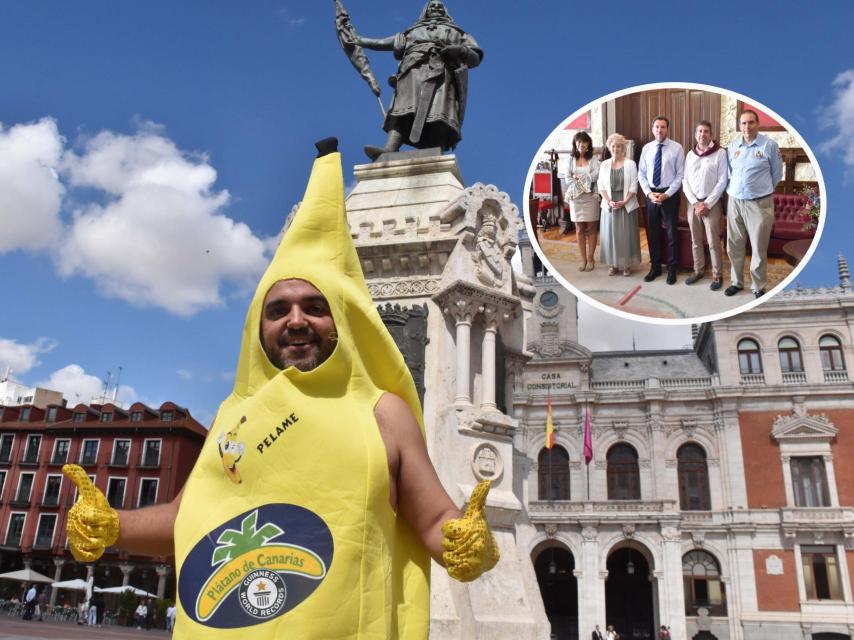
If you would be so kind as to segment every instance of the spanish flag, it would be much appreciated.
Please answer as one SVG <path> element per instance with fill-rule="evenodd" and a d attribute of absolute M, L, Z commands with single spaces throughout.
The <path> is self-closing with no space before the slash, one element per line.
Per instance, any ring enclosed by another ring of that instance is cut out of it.
<path fill-rule="evenodd" d="M 550 450 L 554 445 L 554 429 L 551 412 L 551 398 L 549 392 L 547 402 L 547 409 L 546 432 L 546 448 Z"/>

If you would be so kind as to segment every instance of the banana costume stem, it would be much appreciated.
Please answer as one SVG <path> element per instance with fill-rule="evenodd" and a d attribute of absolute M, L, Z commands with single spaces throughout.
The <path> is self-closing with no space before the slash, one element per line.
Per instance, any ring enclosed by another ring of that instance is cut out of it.
<path fill-rule="evenodd" d="M 82 467 L 74 464 L 65 464 L 61 470 L 78 487 L 78 500 L 69 511 L 66 528 L 69 544 L 73 557 L 79 562 L 91 563 L 100 558 L 106 548 L 114 544 L 119 536 L 119 515 L 109 504 L 104 494 L 95 487 Z"/>
<path fill-rule="evenodd" d="M 468 582 L 474 580 L 497 564 L 500 556 L 497 543 L 489 528 L 484 512 L 486 498 L 490 488 L 490 481 L 484 480 L 477 485 L 473 491 L 464 515 L 460 518 L 448 520 L 442 527 L 444 552 L 443 557 L 449 576 L 462 582 Z"/>

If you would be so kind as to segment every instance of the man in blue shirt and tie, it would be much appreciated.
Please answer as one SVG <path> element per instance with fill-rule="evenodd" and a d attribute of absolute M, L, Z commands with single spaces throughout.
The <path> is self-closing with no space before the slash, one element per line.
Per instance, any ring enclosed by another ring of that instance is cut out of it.
<path fill-rule="evenodd" d="M 747 109 L 739 115 L 739 128 L 742 133 L 729 144 L 727 153 L 731 179 L 727 191 L 729 198 L 727 212 L 727 251 L 731 264 L 731 285 L 723 292 L 728 296 L 734 295 L 743 289 L 743 273 L 746 239 L 750 240 L 752 251 L 750 264 L 751 288 L 756 298 L 764 295 L 767 282 L 767 251 L 774 220 L 772 193 L 783 176 L 783 163 L 777 143 L 759 133 L 759 117 L 754 111 Z"/>
<path fill-rule="evenodd" d="M 657 116 L 652 122 L 652 130 L 655 140 L 645 145 L 642 150 L 638 168 L 638 179 L 646 198 L 646 207 L 649 249 L 651 269 L 644 279 L 647 283 L 654 280 L 662 273 L 662 257 L 661 228 L 663 219 L 667 235 L 669 257 L 667 283 L 673 285 L 676 281 L 676 271 L 678 263 L 678 219 L 680 199 L 679 192 L 683 178 L 685 153 L 681 145 L 668 137 L 669 119 L 664 116 Z"/>

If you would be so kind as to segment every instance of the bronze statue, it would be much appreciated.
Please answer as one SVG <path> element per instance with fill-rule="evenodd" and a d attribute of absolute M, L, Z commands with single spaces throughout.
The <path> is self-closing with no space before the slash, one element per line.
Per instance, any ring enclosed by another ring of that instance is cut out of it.
<path fill-rule="evenodd" d="M 351 61 L 366 79 L 373 77 L 360 47 L 375 50 L 390 50 L 400 62 L 396 75 L 388 80 L 396 91 L 382 127 L 388 134 L 384 147 L 366 145 L 365 152 L 374 161 L 381 153 L 398 151 L 403 143 L 420 149 L 438 147 L 444 151 L 454 148 L 461 138 L 461 129 L 466 106 L 468 69 L 480 64 L 484 54 L 475 40 L 455 23 L 440 0 L 428 0 L 414 25 L 402 32 L 386 38 L 375 39 L 358 36 L 340 2 L 336 0 L 337 11 L 336 24 L 341 44 Z"/>

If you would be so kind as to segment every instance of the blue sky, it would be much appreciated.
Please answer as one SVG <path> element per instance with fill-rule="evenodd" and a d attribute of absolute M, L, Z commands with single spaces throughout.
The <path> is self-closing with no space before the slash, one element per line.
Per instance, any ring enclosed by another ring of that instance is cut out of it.
<path fill-rule="evenodd" d="M 316 139 L 334 134 L 340 138 L 345 169 L 363 161 L 361 146 L 383 141 L 377 102 L 340 51 L 333 28 L 333 3 L 308 0 L 234 2 L 204 1 L 126 3 L 53 1 L 0 4 L 0 267 L 4 289 L 0 326 L 0 370 L 12 365 L 15 377 L 27 384 L 52 383 L 79 395 L 100 384 L 97 380 L 122 365 L 123 398 L 155 404 L 171 398 L 207 424 L 230 387 L 246 305 L 273 239 L 304 188 Z M 571 111 L 614 90 L 652 82 L 700 82 L 740 92 L 772 108 L 794 126 L 816 152 L 827 184 L 828 220 L 820 247 L 799 278 L 806 287 L 836 284 L 836 252 L 847 251 L 854 226 L 848 207 L 854 158 L 854 64 L 843 47 L 854 10 L 848 2 L 827 3 L 822 11 L 804 12 L 802 2 L 656 3 L 654 11 L 642 3 L 484 2 L 449 0 L 449 13 L 483 46 L 485 62 L 470 74 L 470 98 L 458 160 L 467 185 L 479 181 L 497 185 L 520 204 L 526 170 L 542 139 Z M 389 36 L 413 23 L 423 3 L 398 0 L 344 0 L 358 30 L 368 36 Z M 648 344 L 667 337 L 645 325 L 626 323 L 621 338 Z M 390 53 L 367 52 L 388 100 L 390 93 L 383 80 L 396 68 Z M 588 329 L 587 339 L 609 349 L 628 345 L 605 341 Z"/>

